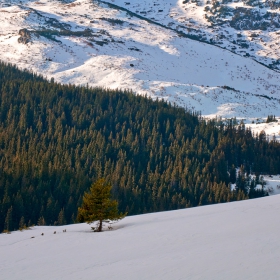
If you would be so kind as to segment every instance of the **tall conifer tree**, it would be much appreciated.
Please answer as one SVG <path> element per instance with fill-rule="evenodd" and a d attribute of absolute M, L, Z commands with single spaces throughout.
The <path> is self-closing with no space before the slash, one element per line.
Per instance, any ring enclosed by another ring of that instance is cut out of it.
<path fill-rule="evenodd" d="M 78 221 L 83 222 L 91 223 L 98 222 L 97 229 L 93 228 L 95 231 L 100 232 L 102 231 L 104 221 L 105 222 L 116 221 L 121 219 L 125 217 L 127 213 L 118 213 L 118 202 L 111 199 L 111 192 L 112 186 L 106 183 L 104 179 L 98 179 L 91 187 L 89 193 L 85 193 L 83 200 L 82 206 L 78 208 Z"/>

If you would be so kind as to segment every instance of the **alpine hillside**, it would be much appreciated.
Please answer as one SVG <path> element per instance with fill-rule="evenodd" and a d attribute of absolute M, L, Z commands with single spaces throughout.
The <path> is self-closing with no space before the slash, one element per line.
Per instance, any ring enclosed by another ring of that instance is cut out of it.
<path fill-rule="evenodd" d="M 279 116 L 280 88 L 280 77 L 278 61 L 278 30 L 279 9 L 277 3 L 242 1 L 167 0 L 129 1 L 119 0 L 111 1 L 92 0 L 62 1 L 5 0 L 0 3 L 0 59 L 35 72 L 55 81 L 67 84 L 98 86 L 114 89 L 130 89 L 137 94 L 147 95 L 153 98 L 162 98 L 190 110 L 201 111 L 202 115 L 208 117 L 220 116 L 230 118 L 263 118 L 270 114 Z"/>

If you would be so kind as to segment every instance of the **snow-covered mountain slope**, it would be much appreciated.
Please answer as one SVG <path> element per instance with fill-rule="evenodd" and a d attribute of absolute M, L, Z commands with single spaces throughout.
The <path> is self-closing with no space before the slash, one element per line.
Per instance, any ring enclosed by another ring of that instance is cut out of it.
<path fill-rule="evenodd" d="M 279 42 L 280 15 L 280 1 L 228 0 L 181 0 L 177 1 L 171 0 L 150 0 L 142 1 L 132 0 L 128 2 L 125 0 L 107 0 L 123 7 L 129 7 L 130 10 L 178 31 L 189 36 L 193 36 L 198 40 L 207 42 L 226 49 L 232 52 L 255 60 L 269 67 L 279 70 L 280 68 L 279 57 L 280 53 Z"/>
<path fill-rule="evenodd" d="M 248 118 L 247 122 L 249 123 L 245 124 L 246 129 L 247 128 L 250 128 L 252 132 L 256 135 L 261 133 L 263 130 L 266 134 L 266 137 L 271 140 L 276 139 L 274 140 L 280 141 L 280 118 L 279 118 L 274 122 L 270 122 L 268 123 L 267 124 L 265 119 L 260 119 L 254 120 L 251 122 L 250 123 Z M 280 107 L 279 110 L 280 112 Z"/>
<path fill-rule="evenodd" d="M 180 17 L 173 13 L 184 14 L 187 19 L 190 15 L 188 10 L 183 9 L 182 3 L 172 0 L 165 0 L 159 5 L 159 1 L 123 2 L 119 0 L 106 4 L 101 1 L 82 0 L 72 1 L 58 1 L 6 0 L 1 2 L 0 15 L 0 60 L 13 63 L 22 68 L 27 68 L 60 82 L 94 86 L 101 86 L 113 88 L 131 89 L 136 93 L 165 99 L 192 110 L 201 111 L 203 115 L 210 117 L 218 115 L 225 117 L 265 117 L 269 114 L 279 115 L 280 95 L 280 73 L 270 69 L 251 59 L 233 53 L 225 49 L 188 38 L 177 27 L 173 28 L 170 18 L 179 21 Z M 143 9 L 153 5 L 153 11 L 144 13 Z M 197 16 L 201 8 L 197 7 Z"/>
<path fill-rule="evenodd" d="M 280 224 L 277 222 L 280 208 L 280 195 L 259 199 L 193 208 L 182 210 L 127 217 L 114 226 L 113 230 L 100 233 L 91 232 L 89 224 L 80 224 L 57 227 L 35 227 L 30 230 L 14 232 L 10 234 L 0 234 L 0 265 L 1 279 L 119 279 L 123 280 L 128 279 L 222 279 L 280 279 L 280 271 L 278 263 L 280 258 L 279 239 Z"/>

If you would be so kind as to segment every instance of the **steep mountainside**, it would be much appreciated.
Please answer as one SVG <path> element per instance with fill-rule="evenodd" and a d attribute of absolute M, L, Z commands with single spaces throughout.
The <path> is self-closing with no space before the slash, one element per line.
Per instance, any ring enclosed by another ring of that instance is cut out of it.
<path fill-rule="evenodd" d="M 158 1 L 132 1 L 126 2 L 119 0 L 109 2 L 84 0 L 76 1 L 35 1 L 29 0 L 17 1 L 2 1 L 0 12 L 0 60 L 13 63 L 22 68 L 27 68 L 60 82 L 114 88 L 131 89 L 136 93 L 165 99 L 192 110 L 201 111 L 203 115 L 211 117 L 218 115 L 226 117 L 265 117 L 269 114 L 279 115 L 279 105 L 280 75 L 277 62 L 277 9 L 272 13 L 267 10 L 268 15 L 273 14 L 273 24 L 266 24 L 270 17 L 264 15 L 261 20 L 265 27 L 260 28 L 260 23 L 251 28 L 245 16 L 246 28 L 236 18 L 237 11 L 244 9 L 242 3 L 193 2 L 168 0 Z M 264 6 L 258 13 L 262 13 L 268 8 Z M 229 10 L 228 15 L 224 16 L 223 10 Z M 239 18 L 243 18 L 244 12 L 239 12 Z M 251 9 L 253 15 L 256 8 Z"/>

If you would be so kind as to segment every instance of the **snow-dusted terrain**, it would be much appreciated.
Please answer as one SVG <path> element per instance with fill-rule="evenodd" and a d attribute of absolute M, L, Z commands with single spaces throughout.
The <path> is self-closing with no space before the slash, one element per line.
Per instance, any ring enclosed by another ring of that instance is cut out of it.
<path fill-rule="evenodd" d="M 192 110 L 200 111 L 204 116 L 211 117 L 218 115 L 225 117 L 252 118 L 265 117 L 271 113 L 279 117 L 280 93 L 280 73 L 256 62 L 252 56 L 248 57 L 235 53 L 227 46 L 211 45 L 201 41 L 210 42 L 216 28 L 210 27 L 203 17 L 204 1 L 199 5 L 172 0 L 156 1 L 127 1 L 117 0 L 108 2 L 87 0 L 63 1 L 5 0 L 0 3 L 0 60 L 16 64 L 22 68 L 27 68 L 60 82 L 114 88 L 131 89 L 136 93 L 165 99 Z M 19 29 L 29 29 L 31 38 L 26 44 L 20 43 Z M 206 30 L 207 36 L 194 37 L 195 41 L 186 37 L 195 33 L 193 27 L 197 30 Z M 189 33 L 177 24 L 184 19 L 188 21 L 185 25 L 193 25 Z"/>
<path fill-rule="evenodd" d="M 141 1 L 133 0 L 129 1 L 123 0 L 107 0 L 108 3 L 115 3 L 147 18 L 153 20 L 189 36 L 193 36 L 198 40 L 207 42 L 228 50 L 241 56 L 248 57 L 254 60 L 274 69 L 279 70 L 279 58 L 280 52 L 279 41 L 280 15 L 279 11 L 280 6 L 279 1 L 268 1 L 262 0 L 258 1 L 236 0 L 215 0 L 211 1 L 207 0 L 165 0 Z"/>
<path fill-rule="evenodd" d="M 280 194 L 280 176 L 278 175 L 261 175 L 262 178 L 264 182 L 264 184 L 263 186 L 260 184 L 255 187 L 260 190 L 261 189 L 263 188 L 265 192 L 269 195 L 276 195 Z M 234 190 L 236 186 L 236 184 L 231 184 L 232 191 L 233 190 Z M 250 177 L 255 179 L 255 175 L 250 175 Z"/>
<path fill-rule="evenodd" d="M 115 279 L 127 280 L 136 279 L 222 279 L 244 279 L 248 280 L 279 279 L 280 275 L 279 261 L 280 255 L 280 226 L 279 222 L 280 196 L 276 195 L 258 199 L 166 212 L 127 217 L 114 226 L 113 230 L 100 233 L 93 233 L 88 224 L 80 224 L 57 227 L 35 227 L 30 230 L 13 232 L 9 234 L 0 234 L 0 275 L 2 280 L 19 279 Z"/>
<path fill-rule="evenodd" d="M 267 190 L 269 195 L 276 195 L 280 194 L 280 176 L 278 175 L 270 175 L 268 176 L 264 176 L 264 181 L 266 182 L 265 189 L 266 190 Z"/>
<path fill-rule="evenodd" d="M 263 130 L 266 134 L 267 138 L 271 140 L 274 139 L 278 141 L 280 141 L 280 118 L 277 119 L 277 122 L 271 122 L 267 123 L 266 124 L 265 119 L 253 120 L 254 123 L 251 123 L 248 118 L 247 120 L 248 122 L 249 123 L 245 124 L 245 127 L 250 127 L 251 131 L 256 135 L 256 134 L 260 134 Z"/>

